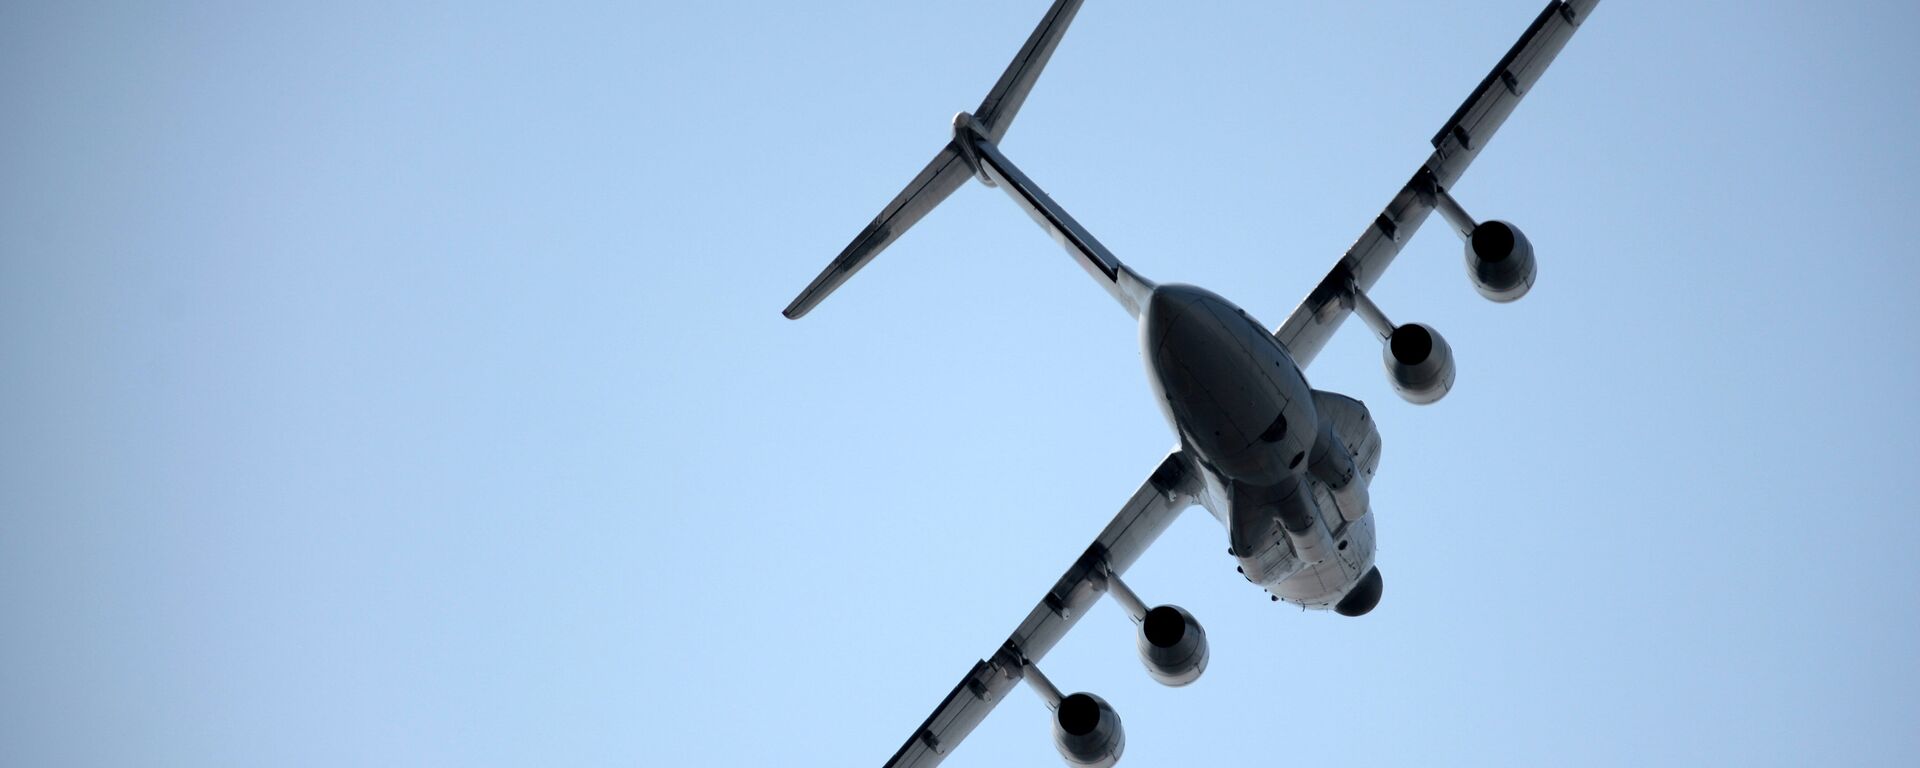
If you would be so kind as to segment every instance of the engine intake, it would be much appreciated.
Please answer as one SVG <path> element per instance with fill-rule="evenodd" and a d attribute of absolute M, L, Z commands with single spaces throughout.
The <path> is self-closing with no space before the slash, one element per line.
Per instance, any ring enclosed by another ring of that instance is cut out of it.
<path fill-rule="evenodd" d="M 1163 605 L 1149 610 L 1139 625 L 1137 644 L 1143 662 L 1152 678 L 1165 685 L 1175 687 L 1188 685 L 1198 679 L 1205 670 L 1209 659 L 1209 649 L 1203 628 L 1189 612 L 1177 606 Z"/>
<path fill-rule="evenodd" d="M 1069 765 L 1109 768 L 1118 762 L 1124 749 L 1125 736 L 1119 716 L 1105 700 L 1092 694 L 1082 692 L 1063 697 L 1056 709 L 1053 727 L 1055 744 L 1063 758 Z"/>
<path fill-rule="evenodd" d="M 1455 367 L 1450 348 L 1438 332 L 1423 324 L 1411 323 L 1395 327 L 1388 336 L 1383 351 L 1384 362 L 1393 387 L 1402 398 L 1414 404 L 1430 404 L 1442 398 L 1454 383 Z"/>
<path fill-rule="evenodd" d="M 1529 291 L 1535 280 L 1537 268 L 1532 246 L 1519 228 L 1506 221 L 1490 220 L 1477 224 L 1467 238 L 1465 252 L 1468 271 L 1476 290 L 1487 299 L 1504 303 L 1519 299 Z"/>

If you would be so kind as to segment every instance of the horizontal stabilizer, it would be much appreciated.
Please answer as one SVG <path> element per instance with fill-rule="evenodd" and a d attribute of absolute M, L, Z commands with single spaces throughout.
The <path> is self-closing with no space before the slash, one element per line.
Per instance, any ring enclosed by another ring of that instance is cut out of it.
<path fill-rule="evenodd" d="M 985 129 L 985 134 L 989 140 L 997 143 L 1006 133 L 1017 113 L 1081 5 L 1083 0 L 1056 0 L 1009 66 L 973 114 Z"/>
<path fill-rule="evenodd" d="M 790 320 L 802 317 L 973 175 L 980 172 L 971 145 L 964 156 L 959 141 L 973 141 L 966 137 L 949 143 L 865 229 L 782 312 Z M 992 143 L 1003 137 L 1081 5 L 1083 0 L 1056 0 L 970 119 L 975 126 L 967 131 Z"/>
<path fill-rule="evenodd" d="M 807 287 L 782 313 L 791 320 L 800 318 L 823 300 L 881 251 L 957 189 L 973 174 L 973 170 L 963 159 L 953 143 L 949 143 Z"/>

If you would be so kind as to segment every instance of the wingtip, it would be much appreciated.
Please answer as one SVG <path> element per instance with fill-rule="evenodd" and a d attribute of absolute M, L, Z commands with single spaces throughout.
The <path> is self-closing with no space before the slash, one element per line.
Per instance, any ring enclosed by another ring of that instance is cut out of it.
<path fill-rule="evenodd" d="M 819 302 L 816 296 L 815 286 L 810 286 L 807 290 L 796 296 L 788 306 L 782 310 L 782 315 L 790 320 L 798 320 L 807 314 Z"/>

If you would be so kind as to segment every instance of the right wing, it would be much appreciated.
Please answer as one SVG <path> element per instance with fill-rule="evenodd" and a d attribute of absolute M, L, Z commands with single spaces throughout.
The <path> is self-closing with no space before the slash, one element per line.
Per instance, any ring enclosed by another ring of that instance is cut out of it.
<path fill-rule="evenodd" d="M 1434 188 L 1446 189 L 1454 184 L 1600 0 L 1553 0 L 1431 140 L 1435 150 L 1327 275 L 1274 333 L 1304 371 L 1349 312 L 1351 289 L 1369 290 L 1433 209 Z"/>
<path fill-rule="evenodd" d="M 1096 601 L 1105 588 L 1105 572 L 1123 573 L 1170 524 L 1179 512 L 1190 505 L 1201 484 L 1198 474 L 1181 451 L 1168 455 L 1095 540 L 1037 604 L 1028 616 L 989 659 L 977 662 L 885 766 L 889 768 L 917 768 L 936 765 L 980 723 L 1003 696 L 1024 677 L 1026 665 L 1040 660 Z"/>

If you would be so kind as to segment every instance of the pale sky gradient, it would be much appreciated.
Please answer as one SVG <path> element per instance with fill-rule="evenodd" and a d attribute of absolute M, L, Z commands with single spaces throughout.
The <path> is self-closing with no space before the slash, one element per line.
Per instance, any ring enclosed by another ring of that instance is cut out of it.
<path fill-rule="evenodd" d="M 803 322 L 777 313 L 946 140 L 952 113 L 974 107 L 1046 7 L 1045 0 L 852 3 L 9 4 L 0 10 L 0 766 L 878 765 L 976 660 L 992 651 L 1173 442 L 1150 401 L 1130 321 L 998 191 L 966 187 Z M 1455 190 L 1471 213 L 1516 221 L 1539 248 L 1540 283 L 1517 305 L 1485 303 L 1466 283 L 1457 242 L 1437 225 L 1422 231 L 1374 293 L 1390 316 L 1437 326 L 1459 356 L 1457 390 L 1430 408 L 1397 401 L 1357 323 L 1333 340 L 1308 377 L 1370 404 L 1385 438 L 1375 501 L 1387 593 L 1361 620 L 1277 607 L 1235 575 L 1220 526 L 1196 509 L 1129 574 L 1144 598 L 1193 609 L 1215 645 L 1207 676 L 1188 689 L 1161 689 L 1140 668 L 1122 612 L 1099 606 L 1043 664 L 1056 683 L 1108 697 L 1128 726 L 1127 765 L 1912 765 L 1920 762 L 1920 473 L 1914 472 L 1920 276 L 1910 225 L 1920 205 L 1920 70 L 1913 3 L 1604 2 Z M 1427 139 L 1537 13 L 1543 1 L 1151 4 L 1089 0 L 1002 148 L 1129 264 L 1151 278 L 1210 286 L 1272 325 L 1297 303 L 1428 153 Z M 1016 690 L 947 764 L 1058 766 L 1038 699 Z"/>

